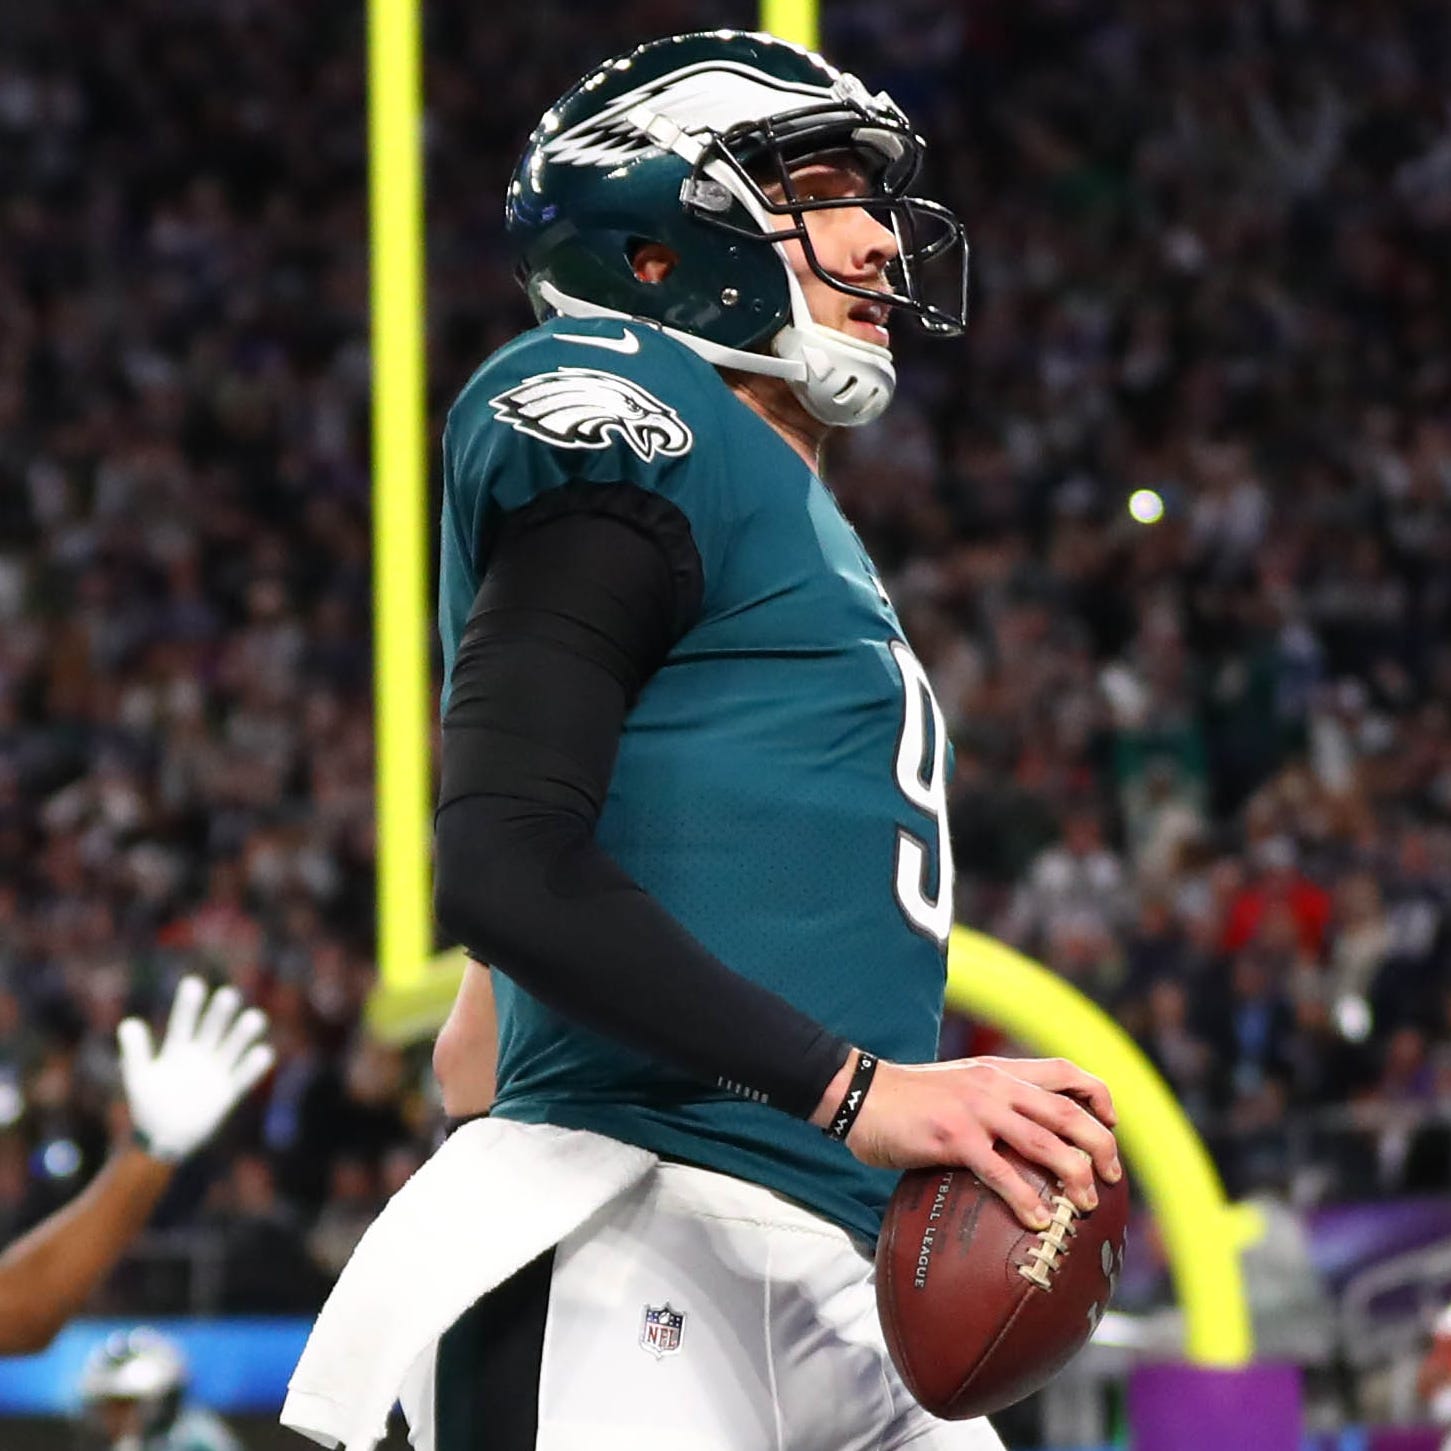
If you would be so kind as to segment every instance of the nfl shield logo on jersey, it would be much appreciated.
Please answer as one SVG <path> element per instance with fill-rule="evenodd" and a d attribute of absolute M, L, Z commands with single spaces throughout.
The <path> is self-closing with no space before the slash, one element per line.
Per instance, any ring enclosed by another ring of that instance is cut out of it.
<path fill-rule="evenodd" d="M 668 1303 L 661 1307 L 645 1306 L 639 1338 L 640 1346 L 658 1359 L 677 1352 L 681 1346 L 685 1313 L 674 1310 Z"/>

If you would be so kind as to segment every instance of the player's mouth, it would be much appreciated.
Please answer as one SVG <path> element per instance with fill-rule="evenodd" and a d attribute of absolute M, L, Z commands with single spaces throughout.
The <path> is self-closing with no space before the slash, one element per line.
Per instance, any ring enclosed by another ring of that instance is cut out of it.
<path fill-rule="evenodd" d="M 882 346 L 890 346 L 890 337 L 888 327 L 891 307 L 885 302 L 880 303 L 863 300 L 855 304 L 848 312 L 848 327 L 854 334 Z"/>

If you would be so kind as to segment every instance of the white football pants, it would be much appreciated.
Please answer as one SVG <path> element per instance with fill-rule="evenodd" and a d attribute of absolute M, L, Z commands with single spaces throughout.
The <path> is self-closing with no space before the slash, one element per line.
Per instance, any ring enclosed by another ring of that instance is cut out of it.
<path fill-rule="evenodd" d="M 935 1420 L 914 1403 L 887 1355 L 876 1315 L 873 1265 L 864 1245 L 831 1223 L 762 1187 L 693 1167 L 665 1162 L 556 1247 L 548 1287 L 536 1386 L 511 1373 L 510 1392 L 537 1397 L 537 1451 L 894 1451 L 1004 1451 L 987 1420 L 952 1423 Z M 457 1430 L 438 1446 L 426 1414 L 413 1431 L 419 1451 L 460 1451 Z M 490 1428 L 480 1425 L 477 1448 L 487 1451 Z"/>

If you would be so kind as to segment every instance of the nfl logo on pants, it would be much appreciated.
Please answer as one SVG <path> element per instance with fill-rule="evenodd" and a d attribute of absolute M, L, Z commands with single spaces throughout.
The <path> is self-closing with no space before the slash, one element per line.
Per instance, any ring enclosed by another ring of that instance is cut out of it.
<path fill-rule="evenodd" d="M 683 1312 L 676 1311 L 667 1302 L 664 1306 L 656 1307 L 647 1305 L 644 1310 L 639 1339 L 640 1346 L 658 1359 L 678 1351 L 681 1343 L 685 1316 Z"/>

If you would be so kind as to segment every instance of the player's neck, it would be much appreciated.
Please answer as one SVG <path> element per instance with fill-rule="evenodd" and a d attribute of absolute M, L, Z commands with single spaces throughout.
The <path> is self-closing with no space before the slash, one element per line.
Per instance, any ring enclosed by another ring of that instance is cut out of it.
<path fill-rule="evenodd" d="M 801 404 L 785 380 L 762 375 L 732 372 L 726 375 L 726 381 L 736 396 L 761 417 L 807 465 L 819 477 L 821 470 L 821 454 L 829 427 L 813 418 Z"/>

